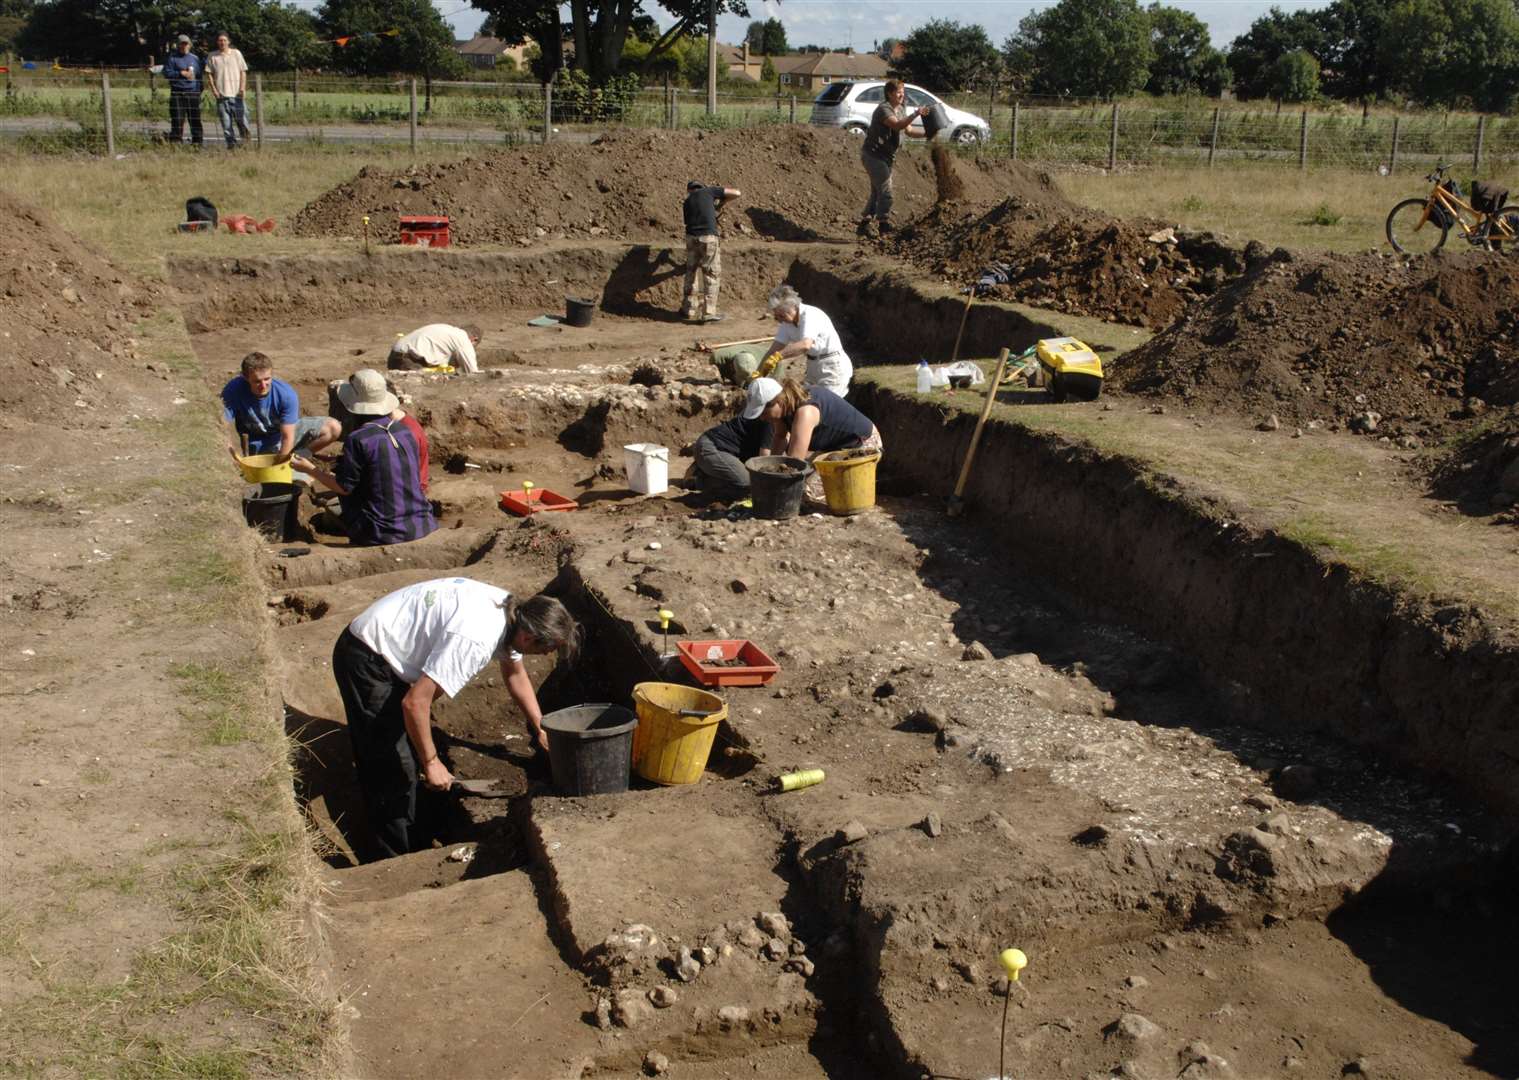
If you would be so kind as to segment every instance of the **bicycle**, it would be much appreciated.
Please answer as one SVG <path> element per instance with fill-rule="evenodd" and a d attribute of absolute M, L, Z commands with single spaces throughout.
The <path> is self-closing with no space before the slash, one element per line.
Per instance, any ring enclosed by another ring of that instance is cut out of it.
<path fill-rule="evenodd" d="M 1434 186 L 1427 197 L 1406 199 L 1393 206 L 1386 220 L 1386 234 L 1389 242 L 1397 251 L 1407 254 L 1427 254 L 1438 250 L 1446 243 L 1452 227 L 1459 226 L 1462 238 L 1475 247 L 1514 254 L 1519 251 L 1519 207 L 1497 207 L 1490 211 L 1482 211 L 1462 200 L 1455 182 L 1444 177 L 1450 166 L 1438 162 L 1434 172 L 1424 178 Z"/>

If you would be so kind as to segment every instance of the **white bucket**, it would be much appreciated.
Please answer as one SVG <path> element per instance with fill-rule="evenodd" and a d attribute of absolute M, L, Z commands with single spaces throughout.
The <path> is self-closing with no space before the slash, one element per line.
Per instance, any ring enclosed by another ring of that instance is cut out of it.
<path fill-rule="evenodd" d="M 663 446 L 646 443 L 624 445 L 624 463 L 629 488 L 637 493 L 649 495 L 660 494 L 668 490 L 669 449 Z"/>

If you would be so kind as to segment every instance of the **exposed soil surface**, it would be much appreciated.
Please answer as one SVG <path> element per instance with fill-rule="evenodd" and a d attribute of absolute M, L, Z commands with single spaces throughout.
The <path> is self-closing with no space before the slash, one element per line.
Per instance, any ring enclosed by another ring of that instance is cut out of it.
<path fill-rule="evenodd" d="M 1129 222 L 1073 208 L 1048 188 L 1037 188 L 1007 197 L 993 206 L 942 202 L 907 224 L 883 243 L 884 249 L 962 287 L 975 282 L 992 263 L 1004 264 L 1007 282 L 993 286 L 986 295 L 1149 328 L 1163 328 L 1178 319 L 1190 304 L 1244 268 L 1243 255 L 1208 235 L 1178 236 L 1158 223 Z"/>
<path fill-rule="evenodd" d="M 1128 391 L 1236 413 L 1276 414 L 1282 424 L 1344 427 L 1413 447 L 1479 427 L 1506 430 L 1519 402 L 1519 267 L 1511 259 L 1478 253 L 1407 261 L 1389 256 L 1294 255 L 1281 248 L 1176 325 L 1123 357 L 1108 377 L 1113 385 Z M 1487 460 L 1492 447 L 1473 445 L 1485 475 L 1501 471 L 1505 459 Z"/>
<path fill-rule="evenodd" d="M 7 238 L 0 250 L 0 417 L 0 426 L 21 417 L 47 415 L 50 421 L 70 428 L 110 424 L 120 419 L 119 412 L 146 409 L 137 383 L 147 361 L 139 357 L 130 333 L 147 309 L 148 296 L 120 270 L 55 225 L 45 213 L 0 191 L 0 212 L 7 224 Z M 125 371 L 133 371 L 133 378 L 122 379 Z"/>
<path fill-rule="evenodd" d="M 741 189 L 744 196 L 723 214 L 723 232 L 793 241 L 850 235 L 868 196 L 868 183 L 859 159 L 859 140 L 840 130 L 791 126 L 701 134 L 632 130 L 609 133 L 590 145 L 564 144 L 483 155 L 452 163 L 416 166 L 398 172 L 364 168 L 350 181 L 317 198 L 296 216 L 295 232 L 306 236 L 357 236 L 367 213 L 376 237 L 395 238 L 397 214 L 447 214 L 455 242 L 533 245 L 547 240 L 611 235 L 628 241 L 678 239 L 683 232 L 681 209 L 688 179 Z M 967 198 L 988 202 L 1012 192 L 1037 192 L 1042 201 L 1063 202 L 1046 176 L 1009 161 L 963 159 L 957 168 Z M 932 205 L 937 195 L 934 170 L 926 155 L 909 151 L 898 156 L 893 179 L 901 217 Z"/>

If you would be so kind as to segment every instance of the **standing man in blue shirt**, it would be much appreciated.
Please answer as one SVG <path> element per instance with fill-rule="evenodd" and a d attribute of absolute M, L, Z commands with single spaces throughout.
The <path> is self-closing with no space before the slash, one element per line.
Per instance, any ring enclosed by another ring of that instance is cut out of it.
<path fill-rule="evenodd" d="M 286 459 L 296 451 L 310 456 L 341 438 L 341 424 L 327 416 L 301 417 L 299 398 L 293 387 L 274 377 L 272 361 L 263 353 L 253 351 L 243 359 L 240 373 L 222 388 L 223 420 L 229 427 L 229 450 L 235 460 L 240 457 L 239 439 L 246 436 L 249 454 L 277 454 Z"/>
<path fill-rule="evenodd" d="M 175 54 L 168 57 L 162 66 L 162 74 L 168 79 L 170 87 L 170 142 L 182 143 L 185 122 L 188 118 L 191 142 L 197 149 L 203 145 L 203 132 L 200 105 L 204 68 L 202 60 L 191 51 L 192 41 L 187 35 L 182 34 L 177 37 Z"/>

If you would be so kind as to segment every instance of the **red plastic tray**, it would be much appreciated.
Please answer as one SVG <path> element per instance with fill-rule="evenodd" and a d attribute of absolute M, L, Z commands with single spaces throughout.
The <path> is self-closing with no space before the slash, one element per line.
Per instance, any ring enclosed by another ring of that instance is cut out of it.
<path fill-rule="evenodd" d="M 691 674 L 705 686 L 755 686 L 767 684 L 780 670 L 778 665 L 757 646 L 747 639 L 736 640 L 677 641 L 678 654 L 682 663 Z M 720 648 L 723 660 L 738 658 L 746 662 L 743 666 L 715 667 L 702 662 L 713 647 Z"/>
<path fill-rule="evenodd" d="M 519 516 L 527 516 L 537 512 L 554 511 L 569 511 L 578 509 L 578 504 L 573 500 L 547 489 L 535 488 L 529 492 L 525 490 L 504 491 L 500 493 L 500 507 L 504 510 Z"/>

